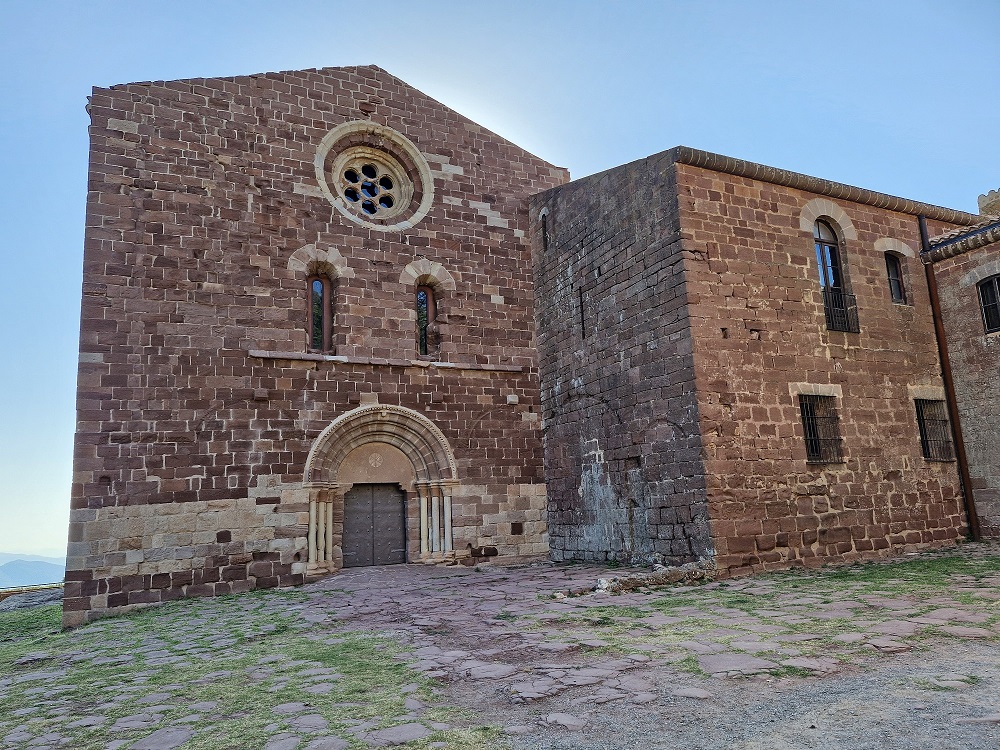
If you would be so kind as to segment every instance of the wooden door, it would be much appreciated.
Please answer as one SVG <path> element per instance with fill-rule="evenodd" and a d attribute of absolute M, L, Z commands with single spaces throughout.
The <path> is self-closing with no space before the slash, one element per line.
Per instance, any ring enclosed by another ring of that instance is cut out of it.
<path fill-rule="evenodd" d="M 405 494 L 394 484 L 356 484 L 345 496 L 343 544 L 344 567 L 354 567 L 406 563 L 405 529 Z"/>

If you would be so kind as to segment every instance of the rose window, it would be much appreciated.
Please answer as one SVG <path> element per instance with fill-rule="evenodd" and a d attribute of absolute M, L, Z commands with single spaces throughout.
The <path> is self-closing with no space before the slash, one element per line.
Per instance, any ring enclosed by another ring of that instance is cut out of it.
<path fill-rule="evenodd" d="M 400 231 L 413 226 L 427 215 L 433 203 L 433 177 L 427 161 L 413 143 L 396 131 L 369 121 L 351 121 L 339 125 L 324 136 L 314 159 L 320 189 L 338 212 L 350 221 L 362 226 L 385 231 Z"/>
<path fill-rule="evenodd" d="M 400 183 L 398 177 L 389 170 L 373 162 L 360 162 L 349 165 L 343 170 L 341 184 L 344 198 L 369 216 L 377 216 L 380 211 L 384 214 L 389 212 L 399 203 L 397 187 Z"/>

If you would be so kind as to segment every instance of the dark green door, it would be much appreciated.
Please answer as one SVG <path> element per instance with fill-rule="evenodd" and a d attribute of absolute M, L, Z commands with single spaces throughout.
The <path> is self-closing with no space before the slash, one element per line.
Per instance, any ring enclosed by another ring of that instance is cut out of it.
<path fill-rule="evenodd" d="M 405 563 L 405 495 L 396 485 L 384 484 L 360 484 L 355 486 L 345 495 L 343 545 L 344 567 L 354 567 Z"/>

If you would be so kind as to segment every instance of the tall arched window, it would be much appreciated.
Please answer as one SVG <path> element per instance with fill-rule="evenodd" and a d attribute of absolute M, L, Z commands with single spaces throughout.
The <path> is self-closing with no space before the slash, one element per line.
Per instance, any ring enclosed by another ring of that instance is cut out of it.
<path fill-rule="evenodd" d="M 814 227 L 814 235 L 815 249 L 828 329 L 842 331 L 855 332 L 859 330 L 854 296 L 848 293 L 839 238 L 830 224 L 823 220 L 816 220 Z"/>
<path fill-rule="evenodd" d="M 334 295 L 335 295 L 334 282 L 324 276 L 313 276 L 308 279 L 309 300 L 308 343 L 309 351 L 324 352 L 329 352 L 333 350 Z"/>
<path fill-rule="evenodd" d="M 891 296 L 893 303 L 906 304 L 907 300 L 905 287 L 903 279 L 902 263 L 900 257 L 892 253 L 885 253 L 885 260 Z"/>
<path fill-rule="evenodd" d="M 815 223 L 814 231 L 815 245 L 821 284 L 825 288 L 844 290 L 843 277 L 841 263 L 839 243 L 837 236 L 830 225 L 824 221 L 820 220 Z"/>
<path fill-rule="evenodd" d="M 416 295 L 417 329 L 417 337 L 418 353 L 423 356 L 433 352 L 433 323 L 436 317 L 436 305 L 433 289 L 428 286 L 417 286 Z"/>

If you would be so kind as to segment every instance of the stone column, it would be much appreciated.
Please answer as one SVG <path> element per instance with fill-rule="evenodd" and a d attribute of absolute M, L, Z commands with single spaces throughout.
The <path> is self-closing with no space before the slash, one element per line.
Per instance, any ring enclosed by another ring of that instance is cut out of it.
<path fill-rule="evenodd" d="M 444 537 L 443 551 L 447 552 L 451 552 L 453 548 L 452 513 L 452 501 L 450 489 L 449 487 L 442 488 L 443 494 Z"/>
<path fill-rule="evenodd" d="M 432 538 L 431 551 L 436 553 L 441 551 L 441 528 L 439 488 L 433 486 L 430 490 L 431 494 L 431 528 Z"/>
<path fill-rule="evenodd" d="M 427 490 L 419 484 L 415 484 L 415 489 L 417 493 L 419 501 L 420 542 L 420 549 L 421 555 L 425 555 L 430 552 L 429 537 L 428 510 Z"/>

